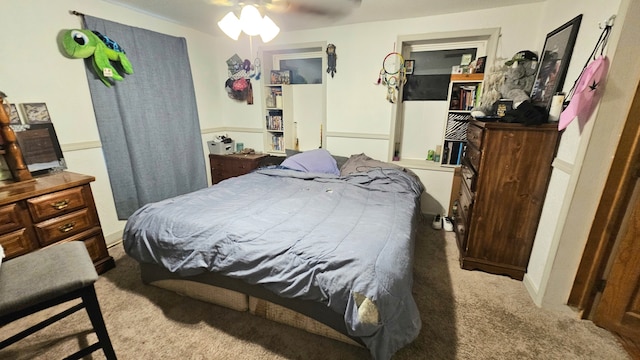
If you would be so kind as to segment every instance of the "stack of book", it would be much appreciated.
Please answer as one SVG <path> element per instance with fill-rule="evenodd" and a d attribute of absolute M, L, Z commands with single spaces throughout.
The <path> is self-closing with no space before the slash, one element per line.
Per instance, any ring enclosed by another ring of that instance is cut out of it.
<path fill-rule="evenodd" d="M 270 114 L 266 116 L 266 126 L 267 130 L 272 131 L 284 131 L 284 125 L 282 120 L 282 116 L 283 115 L 275 113 L 277 114 Z"/>
<path fill-rule="evenodd" d="M 272 138 L 272 146 L 271 146 L 273 151 L 284 151 L 285 147 L 284 142 L 284 137 L 281 135 L 273 135 Z"/>
<path fill-rule="evenodd" d="M 460 165 L 464 157 L 466 149 L 466 141 L 446 141 L 442 153 L 441 164 L 446 165 Z"/>
<path fill-rule="evenodd" d="M 452 90 L 452 99 L 457 99 L 457 101 L 452 101 L 450 105 L 450 110 L 455 110 L 470 111 L 476 106 L 480 96 L 481 92 L 480 86 L 472 85 L 460 85 L 453 89 Z"/>

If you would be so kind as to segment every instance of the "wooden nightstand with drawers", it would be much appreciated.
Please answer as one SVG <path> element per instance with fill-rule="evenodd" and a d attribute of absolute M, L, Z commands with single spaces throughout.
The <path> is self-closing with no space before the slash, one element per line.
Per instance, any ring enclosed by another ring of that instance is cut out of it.
<path fill-rule="evenodd" d="M 265 154 L 233 154 L 223 155 L 209 154 L 212 184 L 216 184 L 221 181 L 230 178 L 246 174 L 259 167 L 264 163 L 265 159 L 269 158 L 269 155 Z"/>
<path fill-rule="evenodd" d="M 95 181 L 95 177 L 68 172 L 61 172 L 35 178 L 31 180 L 0 186 L 0 243 L 4 249 L 7 260 L 45 247 L 76 240 L 84 242 L 98 273 L 102 273 L 116 266 L 114 260 L 108 253 L 89 182 Z"/>

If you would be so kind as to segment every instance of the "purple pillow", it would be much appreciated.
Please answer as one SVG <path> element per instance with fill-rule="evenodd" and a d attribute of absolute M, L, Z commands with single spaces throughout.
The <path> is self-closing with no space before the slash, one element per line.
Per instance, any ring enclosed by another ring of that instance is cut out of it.
<path fill-rule="evenodd" d="M 285 159 L 281 164 L 281 166 L 296 170 L 314 173 L 326 173 L 340 176 L 340 173 L 336 161 L 326 149 L 315 149 L 299 153 Z"/>

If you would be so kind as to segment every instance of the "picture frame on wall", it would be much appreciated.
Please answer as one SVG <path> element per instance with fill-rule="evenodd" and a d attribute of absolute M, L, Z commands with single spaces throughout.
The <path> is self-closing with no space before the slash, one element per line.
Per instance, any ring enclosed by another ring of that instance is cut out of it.
<path fill-rule="evenodd" d="M 405 65 L 405 72 L 407 75 L 411 75 L 414 72 L 415 60 L 405 60 L 404 67 Z"/>
<path fill-rule="evenodd" d="M 46 103 L 22 103 L 21 105 L 23 112 L 24 117 L 27 124 L 34 124 L 51 123 L 51 120 Z"/>
<path fill-rule="evenodd" d="M 270 79 L 270 83 L 273 84 L 290 84 L 291 80 L 291 71 L 289 70 L 271 70 Z"/>
<path fill-rule="evenodd" d="M 482 57 L 478 57 L 476 61 L 475 73 L 484 73 L 485 71 L 486 61 L 487 57 L 485 56 L 480 56 Z"/>
<path fill-rule="evenodd" d="M 10 104 L 10 115 L 9 113 L 10 121 L 10 125 L 21 125 L 22 123 L 16 104 Z"/>
<path fill-rule="evenodd" d="M 542 107 L 548 111 L 554 94 L 561 91 L 569 65 L 582 18 L 582 14 L 580 14 L 558 28 L 547 34 L 541 55 L 537 71 L 530 94 L 531 103 L 536 106 Z"/>

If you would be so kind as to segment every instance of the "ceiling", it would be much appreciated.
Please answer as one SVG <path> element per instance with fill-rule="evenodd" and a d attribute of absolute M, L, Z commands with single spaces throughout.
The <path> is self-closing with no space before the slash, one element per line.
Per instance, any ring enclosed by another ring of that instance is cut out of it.
<path fill-rule="evenodd" d="M 290 31 L 375 21 L 399 19 L 444 14 L 547 1 L 548 0 L 265 0 L 259 1 L 244 0 L 245 3 L 274 2 L 289 5 L 288 11 L 267 11 L 268 15 L 274 20 L 283 31 Z M 103 0 L 105 1 L 189 27 L 216 36 L 223 34 L 217 27 L 217 22 L 228 12 L 238 8 L 233 6 L 215 5 L 221 3 L 238 4 L 244 1 L 232 0 Z"/>

